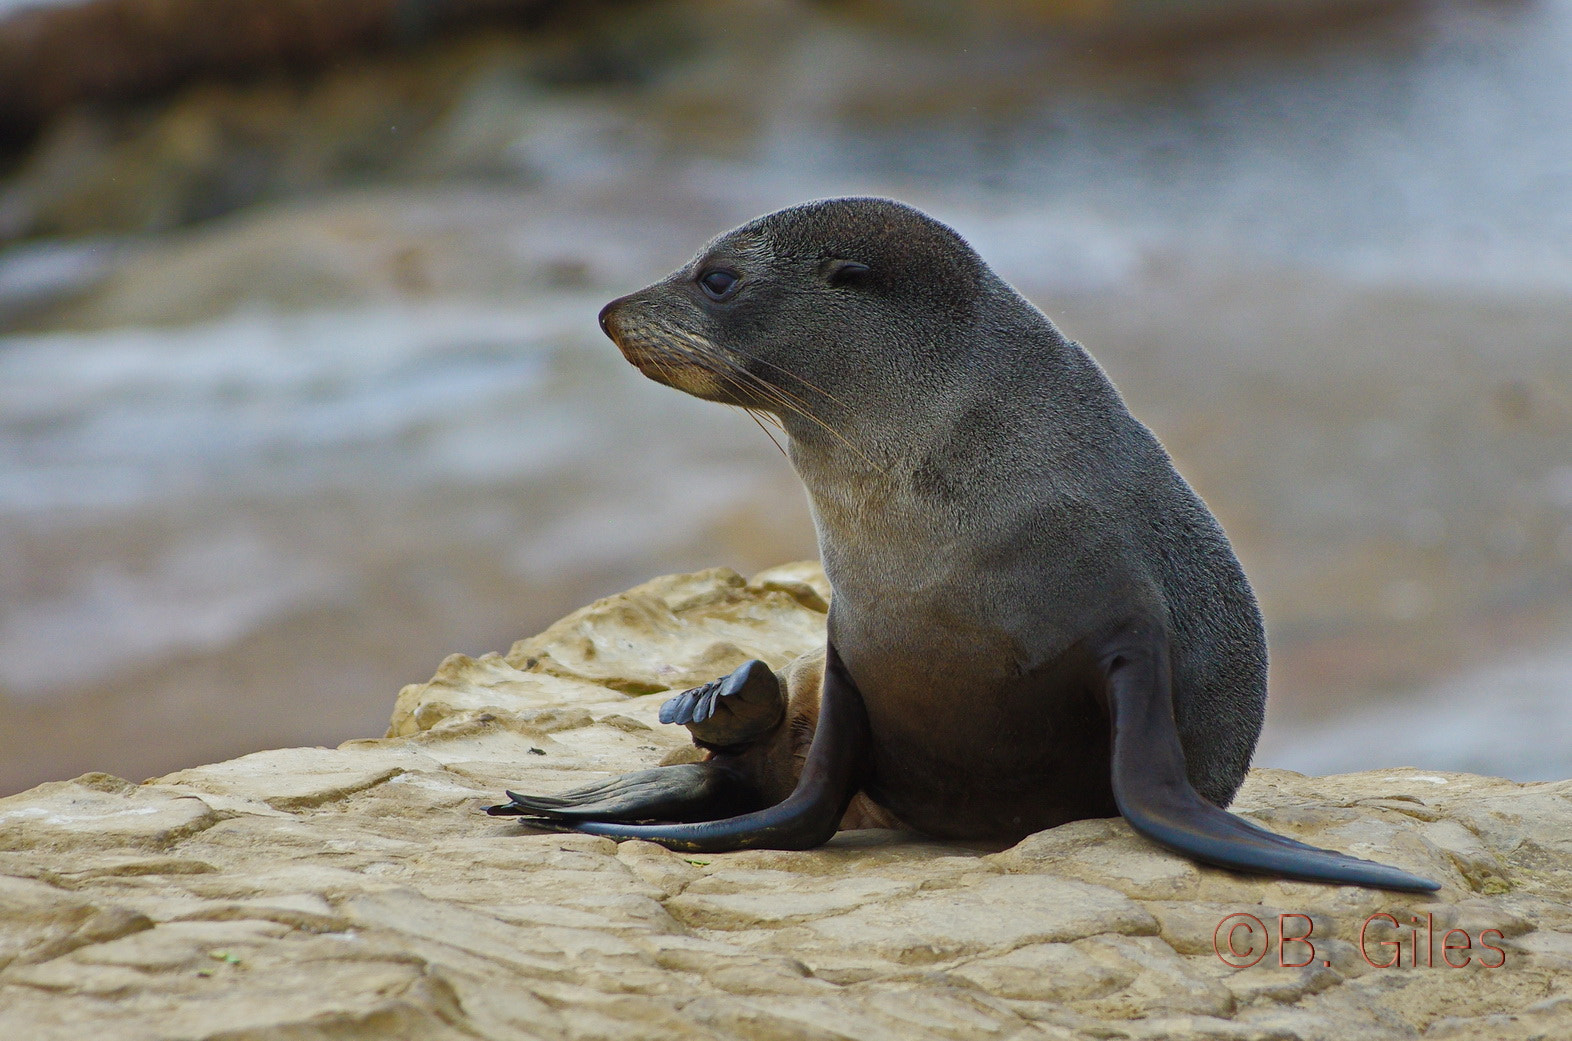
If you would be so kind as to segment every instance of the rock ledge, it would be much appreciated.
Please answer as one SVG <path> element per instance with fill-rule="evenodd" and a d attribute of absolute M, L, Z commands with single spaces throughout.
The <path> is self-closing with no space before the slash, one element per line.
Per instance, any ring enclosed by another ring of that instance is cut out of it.
<path fill-rule="evenodd" d="M 788 565 L 747 580 L 725 569 L 662 578 L 584 608 L 502 655 L 448 658 L 431 681 L 401 692 L 388 737 L 325 748 L 274 749 L 136 784 L 95 773 L 0 800 L 0 1037 L 32 1039 L 661 1038 L 1046 1039 L 1097 1038 L 1520 1038 L 1572 1036 L 1572 782 L 1531 784 L 1402 768 L 1328 778 L 1256 770 L 1235 808 L 1288 835 L 1398 864 L 1445 881 L 1441 893 L 1422 897 L 1246 878 L 1196 866 L 1151 847 L 1116 820 L 1085 821 L 1038 834 L 1005 851 L 980 850 L 889 832 L 846 832 L 818 851 L 681 856 L 646 843 L 530 832 L 475 812 L 505 786 L 545 791 L 691 754 L 682 731 L 657 724 L 658 693 L 706 680 L 752 656 L 780 664 L 821 641 L 828 589 L 815 565 Z"/>

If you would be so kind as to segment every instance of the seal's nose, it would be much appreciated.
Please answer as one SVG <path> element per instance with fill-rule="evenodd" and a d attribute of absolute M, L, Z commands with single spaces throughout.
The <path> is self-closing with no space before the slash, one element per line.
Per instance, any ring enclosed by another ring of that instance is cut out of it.
<path fill-rule="evenodd" d="M 612 310 L 620 300 L 614 300 L 603 307 L 599 313 L 598 320 L 601 328 L 604 334 L 613 339 L 609 325 L 609 315 Z"/>

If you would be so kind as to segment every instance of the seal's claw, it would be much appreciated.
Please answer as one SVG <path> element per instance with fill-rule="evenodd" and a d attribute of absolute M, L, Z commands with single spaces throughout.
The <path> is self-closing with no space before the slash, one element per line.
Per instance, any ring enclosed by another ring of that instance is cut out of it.
<path fill-rule="evenodd" d="M 754 741 L 775 727 L 785 714 L 785 695 L 776 676 L 766 663 L 755 658 L 726 676 L 674 696 L 662 705 L 659 717 L 662 723 L 678 723 L 688 726 L 697 741 L 706 746 L 729 747 Z"/>
<path fill-rule="evenodd" d="M 686 724 L 692 721 L 695 704 L 704 691 L 713 686 L 713 682 L 697 688 L 691 689 L 675 696 L 663 703 L 659 711 L 659 721 L 664 724 Z"/>

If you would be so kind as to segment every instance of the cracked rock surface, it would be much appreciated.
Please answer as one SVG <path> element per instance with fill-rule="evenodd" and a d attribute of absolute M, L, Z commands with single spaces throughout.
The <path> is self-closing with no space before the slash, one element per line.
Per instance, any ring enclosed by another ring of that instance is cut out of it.
<path fill-rule="evenodd" d="M 502 655 L 448 658 L 431 681 L 401 692 L 388 737 L 325 748 L 274 749 L 136 784 L 97 773 L 0 800 L 0 1037 L 22 1039 L 702 1038 L 919 1039 L 1224 1038 L 1228 1039 L 1551 1038 L 1572 1036 L 1572 782 L 1530 784 L 1401 768 L 1327 778 L 1257 770 L 1234 808 L 1286 835 L 1398 864 L 1444 882 L 1440 893 L 1419 896 L 1249 878 L 1195 865 L 1152 847 L 1117 820 L 1082 821 L 1035 835 L 1008 849 L 978 849 L 890 831 L 846 832 L 816 851 L 680 855 L 647 843 L 539 832 L 476 812 L 506 787 L 545 792 L 693 755 L 684 730 L 655 722 L 661 693 L 705 681 L 755 656 L 778 666 L 822 642 L 828 588 L 815 565 L 786 565 L 746 580 L 725 569 L 667 577 L 586 607 Z"/>

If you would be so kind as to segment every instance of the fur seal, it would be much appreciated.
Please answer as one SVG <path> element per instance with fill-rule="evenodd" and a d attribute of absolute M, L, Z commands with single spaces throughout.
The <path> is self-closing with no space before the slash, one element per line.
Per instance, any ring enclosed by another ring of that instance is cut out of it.
<path fill-rule="evenodd" d="M 488 811 L 693 851 L 813 847 L 829 839 L 857 798 L 868 810 L 935 837 L 1009 842 L 1071 820 L 1122 814 L 1137 833 L 1196 860 L 1236 870 L 1408 891 L 1439 889 L 1430 879 L 1279 836 L 1224 811 L 1245 777 L 1263 720 L 1267 670 L 1263 623 L 1252 590 L 1221 528 L 1089 354 L 995 274 L 955 231 L 911 207 L 884 199 L 852 198 L 811 202 L 766 215 L 718 238 L 669 278 L 606 305 L 599 322 L 642 374 L 688 393 L 773 416 L 789 438 L 789 457 L 807 489 L 832 597 L 825 654 L 809 680 L 780 679 L 759 661 L 666 703 L 662 721 L 686 724 L 710 754 L 706 762 L 648 770 L 553 797 L 517 795 Z"/>

